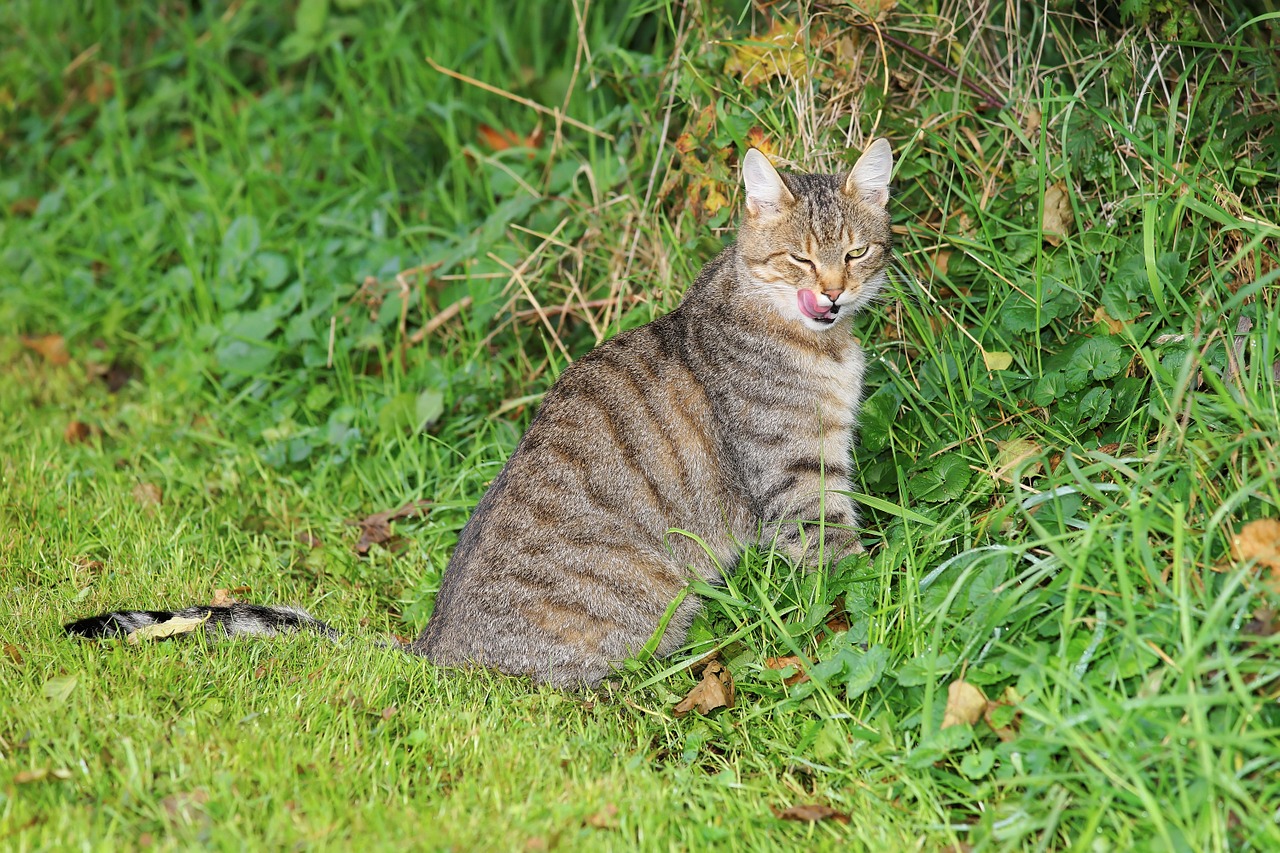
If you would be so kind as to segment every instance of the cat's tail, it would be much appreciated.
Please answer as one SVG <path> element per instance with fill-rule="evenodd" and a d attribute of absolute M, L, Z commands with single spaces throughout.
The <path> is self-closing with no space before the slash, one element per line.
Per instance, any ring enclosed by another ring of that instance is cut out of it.
<path fill-rule="evenodd" d="M 338 632 L 301 609 L 288 606 L 269 606 L 241 603 L 233 603 L 227 606 L 194 606 L 174 611 L 115 611 L 66 623 L 63 627 L 69 635 L 87 638 L 124 637 L 141 628 L 182 620 L 201 620 L 201 624 L 194 626 L 188 623 L 175 622 L 175 635 L 202 631 L 209 638 L 243 635 L 267 636 L 302 630 L 312 630 L 334 639 L 340 638 Z"/>

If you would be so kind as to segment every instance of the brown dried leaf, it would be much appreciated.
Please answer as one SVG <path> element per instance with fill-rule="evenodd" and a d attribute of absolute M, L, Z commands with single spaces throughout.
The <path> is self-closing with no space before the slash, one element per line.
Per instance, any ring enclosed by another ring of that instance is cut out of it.
<path fill-rule="evenodd" d="M 829 806 L 818 804 L 801 804 L 782 809 L 771 807 L 773 812 L 778 819 L 806 822 L 816 822 L 826 820 L 833 820 L 846 825 L 851 821 L 849 815 Z"/>
<path fill-rule="evenodd" d="M 3 647 L 3 653 L 12 663 L 18 666 L 24 665 L 24 658 L 19 647 L 9 643 L 5 643 Z"/>
<path fill-rule="evenodd" d="M 143 641 L 162 639 L 195 632 L 201 628 L 209 618 L 209 613 L 202 617 L 174 617 L 164 622 L 144 626 L 133 631 L 127 635 L 126 640 L 130 645 L 137 645 Z"/>
<path fill-rule="evenodd" d="M 97 428 L 78 420 L 70 421 L 64 431 L 64 441 L 69 444 L 84 443 L 98 433 Z"/>
<path fill-rule="evenodd" d="M 304 530 L 295 534 L 295 540 L 310 549 L 314 549 L 322 546 L 323 542 L 316 536 L 308 530 Z"/>
<path fill-rule="evenodd" d="M 66 348 L 64 337 L 55 334 L 36 337 L 30 337 L 24 336 L 20 338 L 22 345 L 38 353 L 48 362 L 56 366 L 65 366 L 71 361 Z"/>
<path fill-rule="evenodd" d="M 237 600 L 231 593 L 230 589 L 220 588 L 215 588 L 211 601 L 209 602 L 209 606 L 214 607 L 227 607 L 237 602 Z"/>
<path fill-rule="evenodd" d="M 1045 241 L 1054 246 L 1060 245 L 1063 241 L 1074 229 L 1074 222 L 1068 186 L 1065 181 L 1060 181 L 1046 188 L 1042 218 L 1042 231 Z"/>
<path fill-rule="evenodd" d="M 941 727 L 944 729 L 956 725 L 966 724 L 971 725 L 976 724 L 982 718 L 988 707 L 988 700 L 979 688 L 962 680 L 957 679 L 949 685 L 947 702 Z"/>
<path fill-rule="evenodd" d="M 139 482 L 133 488 L 131 492 L 131 496 L 136 503 L 145 507 L 158 505 L 162 503 L 162 492 L 159 487 L 151 483 Z"/>
<path fill-rule="evenodd" d="M 599 811 L 587 817 L 584 821 L 585 825 L 598 829 L 614 829 L 617 827 L 616 818 L 618 811 L 618 807 L 612 803 L 606 803 Z"/>
<path fill-rule="evenodd" d="M 374 544 L 388 545 L 392 543 L 391 522 L 425 515 L 432 502 L 425 500 L 418 500 L 406 504 L 396 509 L 373 514 L 361 520 L 349 520 L 346 524 L 361 527 L 361 536 L 355 547 L 356 552 L 362 556 L 366 556 Z"/>
<path fill-rule="evenodd" d="M 1232 555 L 1238 561 L 1256 560 L 1259 565 L 1267 567 L 1275 573 L 1280 573 L 1280 519 L 1258 519 L 1248 523 L 1232 537 Z"/>
<path fill-rule="evenodd" d="M 1111 317 L 1103 306 L 1099 306 L 1095 311 L 1092 319 L 1096 323 L 1104 324 L 1108 329 L 1111 334 L 1118 334 L 1122 332 L 1126 325 L 1124 321 L 1118 320 Z"/>
<path fill-rule="evenodd" d="M 733 708 L 734 702 L 734 686 L 732 678 L 727 669 L 719 662 L 711 662 L 703 670 L 701 680 L 680 703 L 675 706 L 673 713 L 678 717 L 683 717 L 693 710 L 705 715 L 716 709 L 723 707 Z"/>
<path fill-rule="evenodd" d="M 780 670 L 792 667 L 796 668 L 796 673 L 790 676 L 785 677 L 783 683 L 788 686 L 798 683 L 802 683 L 809 680 L 809 675 L 804 671 L 804 662 L 798 656 L 786 656 L 784 657 L 768 657 L 764 662 L 765 668 Z"/>
<path fill-rule="evenodd" d="M 536 128 L 527 136 L 522 138 L 513 131 L 504 129 L 496 129 L 486 124 L 479 124 L 477 131 L 483 142 L 494 151 L 502 151 L 511 148 L 527 148 L 532 149 L 540 147 L 544 136 L 541 127 Z"/>

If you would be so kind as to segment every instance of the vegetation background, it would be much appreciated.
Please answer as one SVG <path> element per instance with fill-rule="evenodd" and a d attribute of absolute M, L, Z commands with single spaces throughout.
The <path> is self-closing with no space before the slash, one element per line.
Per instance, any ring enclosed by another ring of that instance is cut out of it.
<path fill-rule="evenodd" d="M 0 6 L 0 843 L 8 849 L 254 847 L 889 849 L 1276 849 L 1280 844 L 1280 669 L 1276 664 L 1280 562 L 1280 425 L 1278 15 L 1269 4 L 995 2 L 498 2 L 98 0 L 74 4 L 13 0 Z M 843 169 L 878 134 L 894 142 L 898 265 L 888 297 L 856 324 L 872 360 L 858 456 L 870 554 L 807 578 L 767 552 L 754 553 L 709 603 L 685 650 L 671 660 L 635 662 L 594 695 L 564 695 L 491 674 L 441 672 L 363 642 L 422 627 L 456 534 L 558 371 L 600 340 L 670 309 L 702 264 L 730 237 L 740 198 L 735 167 L 748 144 L 797 169 Z M 255 643 L 76 644 L 61 635 L 63 620 L 113 608 L 229 598 L 302 604 L 357 639 L 341 647 L 307 636 Z M 675 715 L 714 652 L 737 687 L 733 707 Z"/>

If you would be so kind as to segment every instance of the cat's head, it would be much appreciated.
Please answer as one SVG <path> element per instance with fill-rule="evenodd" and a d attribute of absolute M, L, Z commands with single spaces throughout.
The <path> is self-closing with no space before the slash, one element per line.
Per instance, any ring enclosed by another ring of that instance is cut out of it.
<path fill-rule="evenodd" d="M 887 208 L 893 154 L 886 139 L 873 141 L 846 175 L 780 174 L 761 151 L 750 149 L 743 160 L 742 172 L 746 193 L 746 207 L 738 238 L 739 254 L 744 263 L 752 296 L 762 297 L 781 315 L 818 332 L 829 329 L 871 301 L 884 283 L 891 243 L 890 220 Z"/>

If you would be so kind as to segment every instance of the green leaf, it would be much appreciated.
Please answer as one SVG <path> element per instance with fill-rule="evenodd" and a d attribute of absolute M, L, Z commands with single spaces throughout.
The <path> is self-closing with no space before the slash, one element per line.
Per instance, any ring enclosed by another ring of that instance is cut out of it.
<path fill-rule="evenodd" d="M 983 748 L 976 752 L 972 752 L 965 755 L 960 764 L 960 770 L 962 774 L 971 779 L 976 779 L 987 775 L 994 765 L 995 757 L 994 751 L 988 748 Z"/>
<path fill-rule="evenodd" d="M 898 668 L 896 675 L 899 685 L 906 687 L 921 686 L 949 671 L 954 665 L 954 657 L 948 653 L 943 653 L 936 656 L 928 654 L 920 655 Z"/>
<path fill-rule="evenodd" d="M 289 265 L 287 259 L 282 255 L 276 252 L 267 251 L 259 253 L 253 258 L 250 269 L 251 274 L 260 281 L 263 287 L 269 290 L 274 290 L 284 283 L 289 274 Z"/>
<path fill-rule="evenodd" d="M 1081 425 L 1088 429 L 1095 428 L 1103 422 L 1111 407 L 1112 399 L 1112 392 L 1105 387 L 1095 386 L 1085 393 L 1078 404 L 1076 410 L 1076 416 Z"/>
<path fill-rule="evenodd" d="M 61 675 L 52 677 L 45 682 L 42 688 L 42 693 L 56 705 L 65 705 L 79 683 L 76 675 Z"/>
<path fill-rule="evenodd" d="M 888 648 L 878 644 L 871 647 L 864 653 L 851 653 L 847 666 L 845 684 L 847 699 L 852 700 L 863 695 L 877 685 L 883 677 L 889 657 Z"/>
<path fill-rule="evenodd" d="M 295 26 L 298 34 L 304 38 L 318 39 L 325 30 L 329 12 L 329 0 L 300 0 L 295 15 Z"/>
<path fill-rule="evenodd" d="M 1100 301 L 1109 316 L 1118 320 L 1132 320 L 1141 313 L 1143 300 L 1150 302 L 1151 295 L 1145 269 L 1145 262 L 1140 254 L 1125 259 L 1108 279 L 1101 289 Z"/>
<path fill-rule="evenodd" d="M 927 467 L 919 471 L 910 480 L 908 486 L 913 496 L 919 501 L 938 502 L 953 500 L 960 497 L 971 480 L 972 472 L 963 457 L 955 453 L 951 453 L 929 462 Z"/>
<path fill-rule="evenodd" d="M 1032 402 L 1038 407 L 1048 407 L 1067 393 L 1066 379 L 1061 370 L 1043 375 L 1037 382 L 1031 396 Z"/>
<path fill-rule="evenodd" d="M 889 445 L 892 428 L 901 407 L 901 399 L 895 392 L 882 390 L 865 400 L 859 414 L 859 432 L 861 445 L 869 452 L 876 453 Z"/>
<path fill-rule="evenodd" d="M 444 398 L 441 392 L 434 389 L 428 389 L 421 392 L 417 397 L 415 403 L 415 413 L 418 429 L 422 429 L 436 422 L 444 412 Z"/>
<path fill-rule="evenodd" d="M 1123 349 L 1113 336 L 1106 336 L 1088 339 L 1073 354 L 1064 371 L 1068 390 L 1079 390 L 1094 380 L 1102 380 L 1110 378 L 1121 372 L 1129 364 Z"/>

